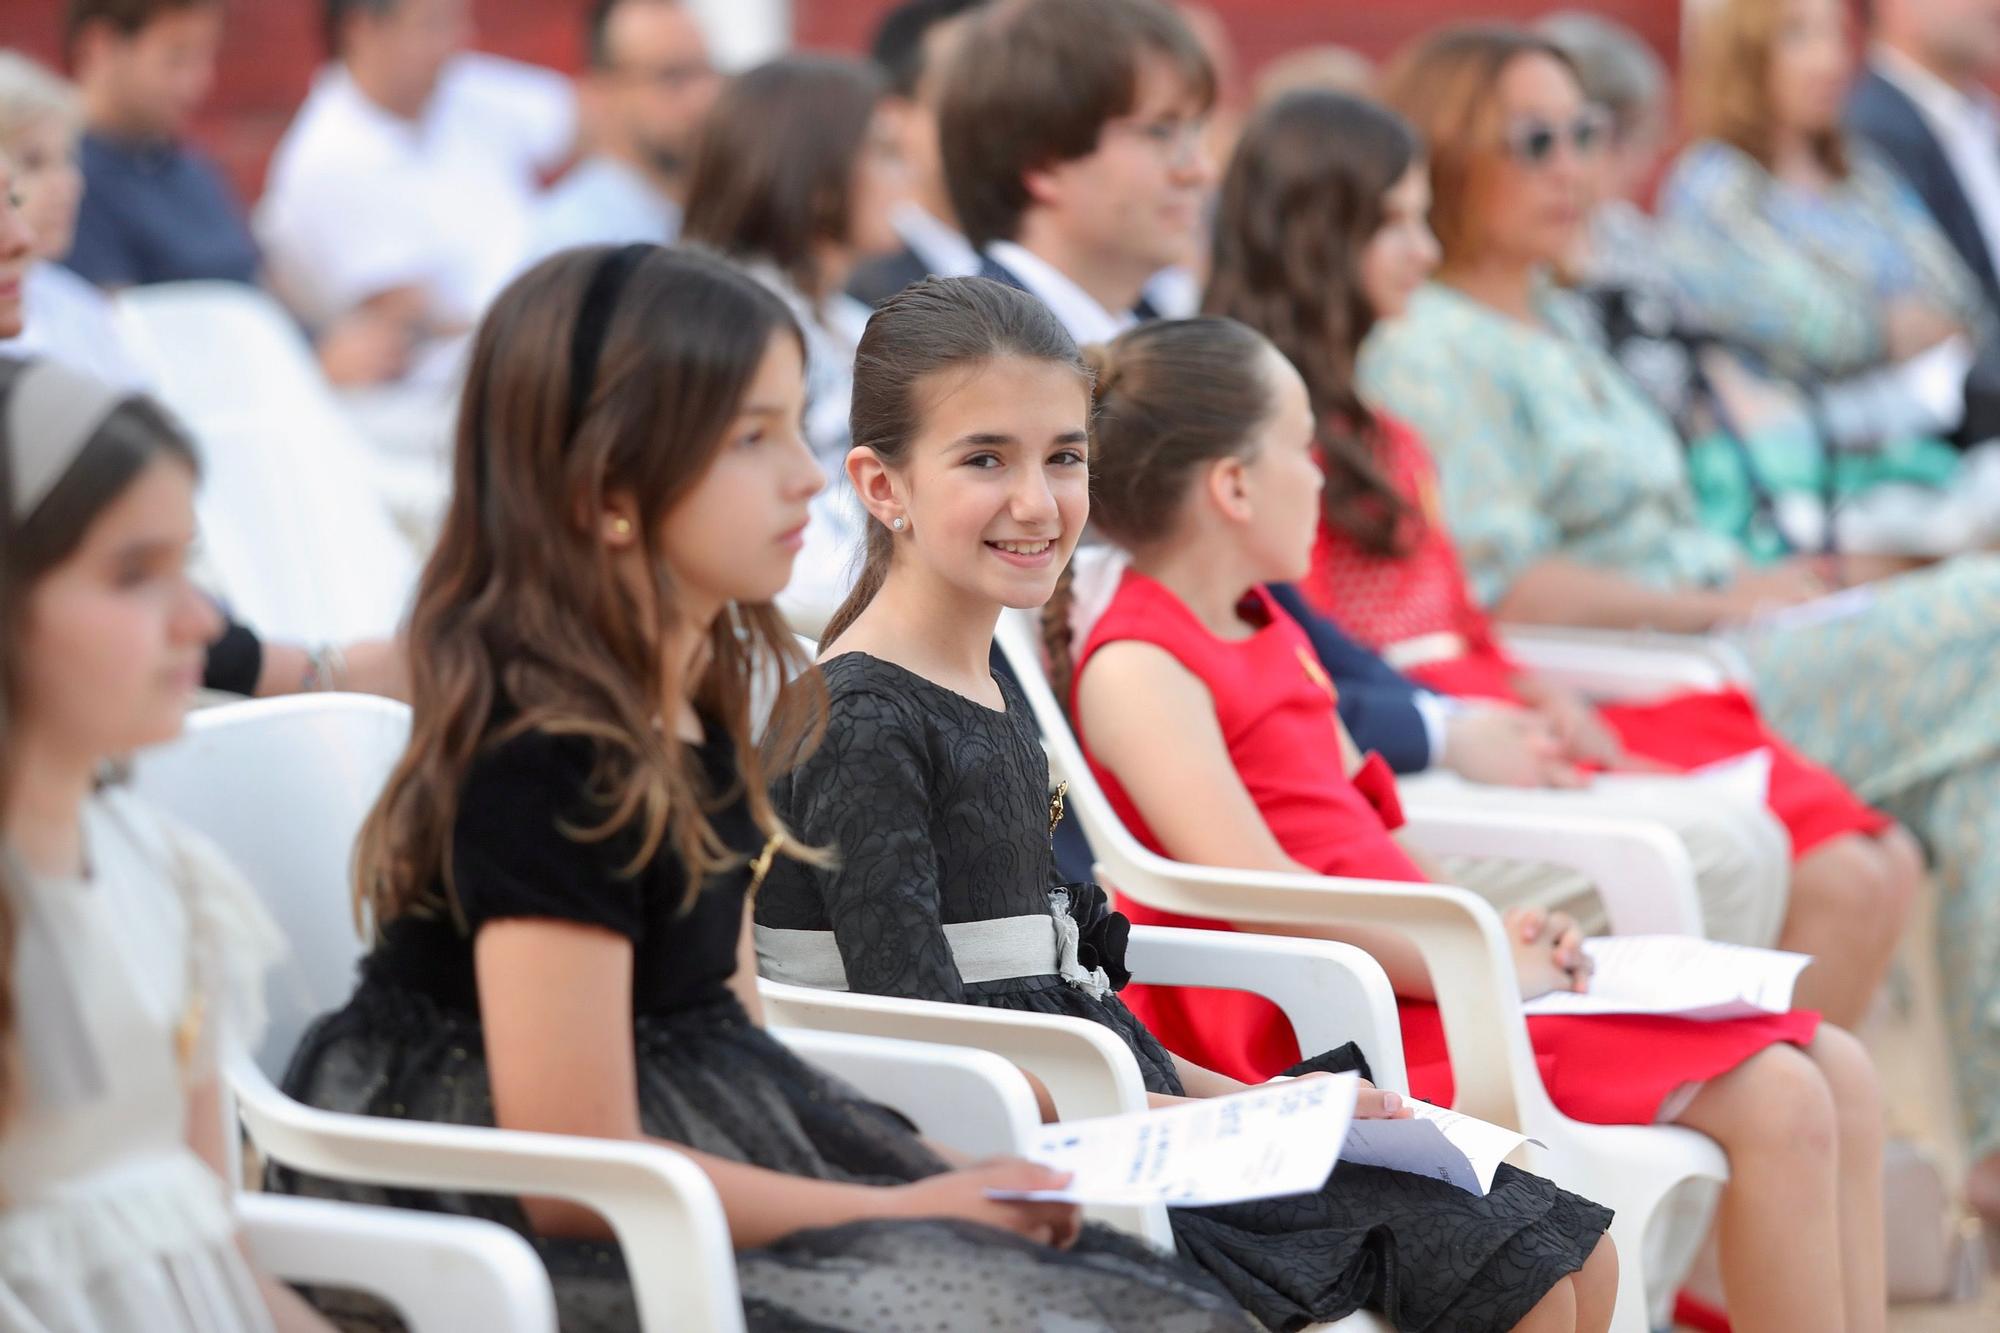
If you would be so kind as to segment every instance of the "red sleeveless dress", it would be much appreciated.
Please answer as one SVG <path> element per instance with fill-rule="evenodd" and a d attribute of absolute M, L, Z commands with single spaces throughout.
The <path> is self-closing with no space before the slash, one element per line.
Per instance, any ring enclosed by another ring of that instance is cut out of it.
<path fill-rule="evenodd" d="M 1362 551 L 1348 535 L 1321 525 L 1310 574 L 1299 587 L 1307 602 L 1361 642 L 1389 657 L 1415 679 L 1441 694 L 1522 704 L 1515 682 L 1524 672 L 1496 641 L 1486 614 L 1474 603 L 1438 503 L 1435 465 L 1414 430 L 1390 416 L 1380 421 L 1381 458 L 1392 481 L 1415 508 L 1404 556 L 1381 556 Z M 1752 699 L 1741 690 L 1688 691 L 1648 703 L 1601 705 L 1599 714 L 1629 752 L 1683 771 L 1766 747 L 1773 755 L 1767 805 L 1790 833 L 1794 860 L 1833 838 L 1852 833 L 1876 834 L 1891 826 L 1891 819 L 1860 802 L 1838 777 L 1801 756 L 1765 725 Z M 1403 662 L 1397 648 L 1420 653 L 1423 660 Z"/>
<path fill-rule="evenodd" d="M 1327 875 L 1419 882 L 1425 878 L 1388 834 L 1401 820 L 1388 772 L 1376 756 L 1352 781 L 1345 773 L 1337 737 L 1336 696 L 1302 629 L 1259 588 L 1246 597 L 1242 610 L 1251 634 L 1240 640 L 1218 640 L 1165 586 L 1129 570 L 1076 662 L 1079 682 L 1095 651 L 1110 643 L 1134 639 L 1161 647 L 1207 685 L 1233 763 L 1275 837 L 1292 858 Z M 1677 1089 L 1721 1075 L 1772 1043 L 1810 1041 L 1820 1019 L 1814 1012 L 1712 1023 L 1640 1017 L 1530 1017 L 1527 1025 L 1544 1081 L 1554 1104 L 1575 1119 L 1598 1123 L 1651 1123 Z M 1297 1063 L 1301 1056 L 1289 1025 L 1274 1004 L 1241 992 L 1134 984 L 1120 996 L 1170 1050 L 1195 1063 L 1246 1081 L 1261 1081 Z M 1453 1101 L 1451 1072 L 1437 1008 L 1427 1001 L 1400 1000 L 1399 1012 L 1412 1093 L 1442 1106 Z M 1090 757 L 1093 770 L 1119 816 L 1142 843 L 1159 853 L 1165 850 L 1113 775 Z M 1226 921 L 1156 911 L 1119 894 L 1118 907 L 1135 923 L 1218 930 L 1233 929 Z M 1088 735 L 1079 725 L 1079 739 L 1089 757 Z"/>

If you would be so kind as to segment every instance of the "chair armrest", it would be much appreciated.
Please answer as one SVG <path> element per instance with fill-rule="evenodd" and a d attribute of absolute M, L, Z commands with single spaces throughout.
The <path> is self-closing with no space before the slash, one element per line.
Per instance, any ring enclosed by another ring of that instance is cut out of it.
<path fill-rule="evenodd" d="M 257 1266 L 285 1281 L 366 1291 L 391 1303 L 412 1333 L 448 1333 L 473 1327 L 484 1333 L 557 1333 L 557 1313 L 549 1279 L 537 1254 L 523 1237 L 498 1224 L 477 1219 L 288 1196 L 248 1193 L 237 1196 L 235 1211 Z"/>
<path fill-rule="evenodd" d="M 1508 626 L 1498 635 L 1508 653 L 1532 672 L 1592 697 L 1607 701 L 1638 701 L 1682 690 L 1717 690 L 1733 687 L 1752 688 L 1754 677 L 1739 650 L 1722 640 L 1700 636 L 1581 629 Z"/>
<path fill-rule="evenodd" d="M 307 1172 L 332 1178 L 411 1188 L 560 1197 L 588 1206 L 607 1220 L 627 1254 L 641 1325 L 650 1331 L 685 1326 L 739 1333 L 743 1327 L 731 1240 L 719 1200 L 705 1174 L 689 1158 L 658 1144 L 447 1125 L 323 1111 L 294 1101 L 276 1089 L 244 1052 L 224 1053 L 224 1069 L 245 1126 L 266 1156 Z"/>
<path fill-rule="evenodd" d="M 1083 1119 L 1147 1109 L 1149 1104 L 1134 1055 L 1112 1031 L 1088 1020 L 956 1004 L 823 990 L 761 979 L 759 985 L 766 1022 L 774 1028 L 854 1033 L 987 1051 L 1034 1076 L 1047 1089 L 1061 1119 Z M 1173 1242 L 1163 1209 L 1100 1206 L 1086 1209 L 1087 1215 L 1168 1248 Z"/>
<path fill-rule="evenodd" d="M 1115 1033 L 1086 1020 L 965 1005 L 825 990 L 765 980 L 759 982 L 767 1024 L 778 1027 L 849 1033 L 976 1048 L 994 1054 L 1031 1073 L 1046 1086 L 1062 1119 L 1090 1118 L 1145 1109 L 1148 1104 L 1135 1059 Z"/>
<path fill-rule="evenodd" d="M 1042 1122 L 1034 1093 L 1019 1067 L 995 1054 L 971 1048 L 802 1028 L 771 1028 L 770 1033 L 805 1061 L 847 1082 L 869 1099 L 894 1109 L 911 1120 L 922 1137 L 976 1159 L 1019 1153 Z"/>
<path fill-rule="evenodd" d="M 1370 955 L 1355 946 L 1330 941 L 1135 925 L 1126 959 L 1136 982 L 1232 989 L 1259 995 L 1275 1003 L 1290 1021 L 1303 1054 L 1310 1056 L 1352 1040 L 1360 1045 L 1377 1086 L 1407 1092 L 1407 1080 L 1394 995 L 1385 973 Z"/>
<path fill-rule="evenodd" d="M 1666 827 L 1646 820 L 1599 814 L 1499 811 L 1480 808 L 1475 800 L 1459 800 L 1438 792 L 1413 793 L 1404 807 L 1408 835 L 1424 852 L 1439 856 L 1462 856 L 1550 863 L 1579 873 L 1595 888 L 1605 905 L 1613 934 L 1703 934 L 1703 919 L 1692 863 L 1681 841 Z"/>
<path fill-rule="evenodd" d="M 1431 979 L 1453 1065 L 1457 1110 L 1516 1130 L 1549 1106 L 1529 1045 L 1510 951 L 1497 915 L 1487 903 L 1463 889 L 1441 885 L 1349 879 L 1182 864 L 1139 851 L 1115 866 L 1099 861 L 1099 879 L 1157 908 L 1190 916 L 1338 929 L 1365 926 L 1399 932 L 1416 946 Z M 1095 846 L 1105 846 L 1096 829 L 1086 829 Z"/>

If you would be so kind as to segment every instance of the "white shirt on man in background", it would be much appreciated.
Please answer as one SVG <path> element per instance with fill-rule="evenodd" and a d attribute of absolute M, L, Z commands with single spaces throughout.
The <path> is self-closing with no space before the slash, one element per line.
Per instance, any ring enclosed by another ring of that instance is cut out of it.
<path fill-rule="evenodd" d="M 561 250 L 580 246 L 648 242 L 669 246 L 680 236 L 683 210 L 631 164 L 601 153 L 580 162 L 542 198 L 532 221 L 526 257 L 529 266 Z"/>
<path fill-rule="evenodd" d="M 470 326 L 516 271 L 527 246 L 542 180 L 568 157 L 576 135 L 576 105 L 571 82 L 553 70 L 469 52 L 448 63 L 420 119 L 406 121 L 369 100 L 339 63 L 324 68 L 277 148 L 253 224 L 280 291 L 308 323 L 321 324 L 389 290 L 420 286 L 428 295 L 433 324 Z"/>

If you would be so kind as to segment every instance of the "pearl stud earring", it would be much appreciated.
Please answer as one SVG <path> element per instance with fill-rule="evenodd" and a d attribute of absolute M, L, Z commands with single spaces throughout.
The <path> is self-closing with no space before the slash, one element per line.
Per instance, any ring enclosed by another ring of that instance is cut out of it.
<path fill-rule="evenodd" d="M 892 522 L 890 526 L 894 531 L 901 532 L 907 527 L 907 521 L 904 516 L 898 515 Z"/>

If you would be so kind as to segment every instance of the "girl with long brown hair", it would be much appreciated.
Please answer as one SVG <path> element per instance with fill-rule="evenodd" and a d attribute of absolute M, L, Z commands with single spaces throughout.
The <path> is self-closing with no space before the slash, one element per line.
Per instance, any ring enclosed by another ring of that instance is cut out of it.
<path fill-rule="evenodd" d="M 1026 1332 L 1057 1310 L 1079 1328 L 1231 1329 L 1242 1319 L 1224 1297 L 1123 1239 L 1095 1232 L 1080 1240 L 1073 1207 L 988 1199 L 986 1190 L 1050 1188 L 1063 1177 L 1021 1161 L 952 1170 L 898 1119 L 804 1065 L 762 1031 L 747 919 L 756 883 L 774 857 L 807 856 L 774 812 L 750 733 L 752 681 L 801 665 L 770 600 L 785 585 L 821 475 L 801 438 L 802 340 L 785 307 L 751 279 L 714 258 L 643 245 L 560 253 L 522 276 L 493 305 L 476 337 L 459 420 L 452 503 L 411 615 L 412 741 L 361 833 L 356 896 L 378 939 L 353 999 L 307 1033 L 286 1082 L 299 1099 L 346 1111 L 675 1144 L 710 1175 L 730 1221 L 750 1327 L 877 1330 L 954 1325 Z M 588 1210 L 559 1200 L 425 1195 L 424 1206 L 497 1218 L 536 1238 L 549 1264 L 566 1330 L 632 1328 L 631 1293 L 607 1224 Z M 818 679 L 809 672 L 779 698 L 779 713 L 810 734 Z M 343 1198 L 389 1195 L 278 1171 L 280 1187 Z"/>
<path fill-rule="evenodd" d="M 0 1324 L 23 1333 L 270 1333 L 327 1327 L 284 1286 L 261 1280 L 244 1261 L 231 1209 L 215 1061 L 219 1028 L 233 1040 L 254 1040 L 265 965 L 277 954 L 278 934 L 215 848 L 105 779 L 114 761 L 178 734 L 219 618 L 187 579 L 196 468 L 192 444 L 155 404 L 50 362 L 0 358 Z M 0 196 L 0 228 L 12 210 Z"/>
<path fill-rule="evenodd" d="M 1311 395 L 1328 486 L 1311 571 L 1299 586 L 1309 603 L 1432 688 L 1455 696 L 1517 704 L 1546 716 L 1572 762 L 1593 769 L 1659 765 L 1678 772 L 1763 749 L 1773 756 L 1767 805 L 1787 825 L 1794 863 L 1779 934 L 1734 942 L 1779 945 L 1817 958 L 1801 984 L 1799 1002 L 1848 1027 L 1859 1023 L 1892 958 L 1898 932 L 1881 929 L 1880 916 L 1913 893 L 1922 862 L 1908 835 L 1855 799 L 1833 775 L 1801 758 L 1760 720 L 1754 701 L 1740 690 L 1685 692 L 1666 699 L 1600 708 L 1514 664 L 1471 597 L 1436 499 L 1436 471 L 1415 431 L 1362 400 L 1353 371 L 1362 343 L 1378 319 L 1395 319 L 1428 276 L 1438 253 L 1425 222 L 1430 197 L 1423 158 L 1408 123 L 1384 108 L 1332 94 L 1300 94 L 1267 110 L 1245 131 L 1222 192 L 1209 305 L 1262 331 L 1298 369 Z"/>
<path fill-rule="evenodd" d="M 1170 1054 L 1118 999 L 1125 925 L 1095 885 L 1055 883 L 1047 764 L 1023 695 L 988 663 L 1001 608 L 1041 607 L 1054 591 L 1089 515 L 1089 375 L 1055 314 L 1026 292 L 977 278 L 924 281 L 889 299 L 870 322 L 857 368 L 851 474 L 870 515 L 867 567 L 847 606 L 832 620 L 821 652 L 831 700 L 826 746 L 780 782 L 779 801 L 802 835 L 829 848 L 833 864 L 778 867 L 758 898 L 756 940 L 765 975 L 799 983 L 1085 1019 L 1111 1029 L 1132 1051 L 1154 1105 L 1241 1091 L 1244 1083 Z M 1212 1272 L 1268 1328 L 1291 1328 L 1375 1308 L 1397 1328 L 1564 1333 L 1603 1328 L 1616 1269 L 1604 1209 L 1508 1167 L 1483 1198 L 1407 1174 L 1343 1164 L 1315 1195 L 1171 1212 L 1179 1250 Z M 1299 1062 L 1294 1074 L 1355 1067 L 1352 1047 Z M 1396 1101 L 1369 1087 L 1359 1114 L 1396 1115 Z"/>
<path fill-rule="evenodd" d="M 1421 882 L 1428 878 L 1390 836 L 1401 815 L 1378 762 L 1355 756 L 1303 631 L 1262 588 L 1299 577 L 1309 567 L 1319 522 L 1312 403 L 1299 376 L 1268 342 L 1236 322 L 1208 319 L 1136 328 L 1104 349 L 1092 443 L 1096 526 L 1131 557 L 1114 597 L 1083 638 L 1069 695 L 1084 751 L 1123 821 L 1155 851 L 1187 861 L 1249 869 Z M 1732 1316 L 1742 1330 L 1881 1329 L 1884 1317 L 1880 1101 L 1866 1055 L 1852 1037 L 1806 1011 L 1721 1022 L 1625 1017 L 1530 1017 L 1527 1030 L 1553 1103 L 1575 1119 L 1608 1124 L 1680 1123 L 1712 1136 L 1729 1155 L 1732 1175 L 1721 1204 L 1721 1251 Z M 1133 1004 L 1180 1055 L 1255 1076 L 1281 1068 L 1290 1031 L 1270 1007 L 1220 1006 L 1208 991 L 1146 987 Z M 1411 942 L 1389 928 L 1325 932 L 1372 952 L 1397 990 L 1412 1092 L 1448 1104 L 1454 1087 L 1429 973 Z M 1524 998 L 1586 984 L 1574 923 L 1522 908 L 1503 916 Z M 1173 915 L 1127 904 L 1135 921 L 1209 929 L 1269 929 Z"/>
<path fill-rule="evenodd" d="M 709 114 L 691 167 L 689 204 L 681 240 L 715 250 L 740 264 L 786 303 L 806 338 L 806 439 L 834 483 L 816 499 L 788 603 L 823 608 L 837 604 L 849 587 L 862 518 L 840 472 L 849 442 L 848 420 L 855 348 L 870 310 L 844 290 L 857 262 L 893 252 L 900 244 L 890 220 L 900 193 L 900 164 L 882 107 L 887 88 L 876 70 L 863 60 L 823 54 L 794 54 L 767 62 L 732 79 Z"/>

